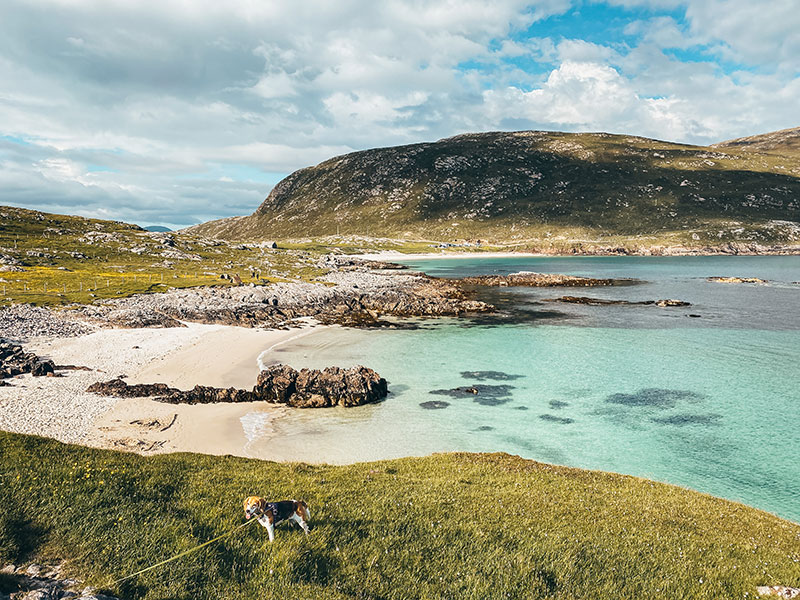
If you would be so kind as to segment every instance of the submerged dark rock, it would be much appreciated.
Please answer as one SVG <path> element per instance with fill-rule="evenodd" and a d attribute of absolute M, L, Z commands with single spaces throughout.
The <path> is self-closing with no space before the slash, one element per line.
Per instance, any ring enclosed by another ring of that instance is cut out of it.
<path fill-rule="evenodd" d="M 549 402 L 549 406 L 554 409 L 561 409 L 565 407 L 569 406 L 569 403 L 564 401 L 558 400 L 552 400 Z"/>
<path fill-rule="evenodd" d="M 430 390 L 430 394 L 447 396 L 455 398 L 463 398 L 472 397 L 474 402 L 487 406 L 495 406 L 507 403 L 512 399 L 511 392 L 514 388 L 514 386 L 503 384 L 496 385 L 484 384 L 476 384 L 472 386 L 443 389 Z"/>
<path fill-rule="evenodd" d="M 95 383 L 86 390 L 103 395 L 128 398 L 135 397 L 153 397 L 160 402 L 199 404 L 223 402 L 230 403 L 263 401 L 303 408 L 342 406 L 348 407 L 380 401 L 388 395 L 387 382 L 374 371 L 362 366 L 346 369 L 331 367 L 321 370 L 303 369 L 299 371 L 285 365 L 274 365 L 260 373 L 256 384 L 252 391 L 233 388 L 217 388 L 199 385 L 188 391 L 172 388 L 162 383 L 129 385 L 121 379 Z"/>
<path fill-rule="evenodd" d="M 684 301 L 672 299 L 667 299 L 640 301 L 617 300 L 587 297 L 563 296 L 559 298 L 544 299 L 545 302 L 557 302 L 595 306 L 612 305 L 648 305 L 662 307 L 682 307 L 691 306 L 691 303 Z"/>
<path fill-rule="evenodd" d="M 525 377 L 522 375 L 511 374 L 503 372 L 487 370 L 489 371 L 467 371 L 461 372 L 461 376 L 466 379 L 470 379 L 480 381 L 486 380 L 503 381 L 511 381 Z"/>
<path fill-rule="evenodd" d="M 606 403 L 615 404 L 632 407 L 649 407 L 663 409 L 671 408 L 675 407 L 678 402 L 683 400 L 692 401 L 697 401 L 702 400 L 704 396 L 690 390 L 685 390 L 654 388 L 643 388 L 633 393 L 617 393 L 608 395 L 605 400 Z"/>
<path fill-rule="evenodd" d="M 570 424 L 574 422 L 574 419 L 565 417 L 560 417 L 555 415 L 547 414 L 542 414 L 538 416 L 540 419 L 551 422 L 561 424 Z"/>
<path fill-rule="evenodd" d="M 448 402 L 435 400 L 436 401 L 428 401 L 420 403 L 419 406 L 425 409 L 433 410 L 434 409 L 442 409 L 446 408 L 451 405 Z"/>
<path fill-rule="evenodd" d="M 710 414 L 679 414 L 658 418 L 653 418 L 652 421 L 660 424 L 677 426 L 698 425 L 711 426 L 718 424 L 723 415 L 712 413 Z"/>

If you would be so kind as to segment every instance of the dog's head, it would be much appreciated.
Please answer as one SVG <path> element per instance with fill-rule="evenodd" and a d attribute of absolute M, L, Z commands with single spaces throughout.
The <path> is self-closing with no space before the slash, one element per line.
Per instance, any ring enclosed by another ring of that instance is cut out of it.
<path fill-rule="evenodd" d="M 244 501 L 244 510 L 246 519 L 250 519 L 251 517 L 260 515 L 263 511 L 264 499 L 260 497 L 254 496 L 249 496 Z"/>

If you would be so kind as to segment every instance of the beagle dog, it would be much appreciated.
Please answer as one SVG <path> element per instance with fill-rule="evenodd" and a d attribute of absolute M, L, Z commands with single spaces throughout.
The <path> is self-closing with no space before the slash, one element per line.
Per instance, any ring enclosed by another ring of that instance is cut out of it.
<path fill-rule="evenodd" d="M 267 529 L 270 541 L 274 541 L 274 527 L 281 522 L 288 520 L 297 522 L 308 536 L 309 528 L 307 523 L 310 519 L 310 511 L 305 501 L 289 500 L 274 502 L 269 502 L 259 496 L 249 496 L 244 501 L 245 518 L 257 517 L 260 524 Z"/>

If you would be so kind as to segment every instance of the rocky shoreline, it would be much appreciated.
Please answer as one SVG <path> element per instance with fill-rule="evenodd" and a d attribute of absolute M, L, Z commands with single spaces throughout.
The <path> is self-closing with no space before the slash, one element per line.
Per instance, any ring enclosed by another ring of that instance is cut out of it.
<path fill-rule="evenodd" d="M 310 317 L 323 324 L 339 324 L 353 326 L 379 326 L 381 317 L 420 317 L 458 316 L 467 313 L 487 312 L 494 309 L 490 305 L 471 299 L 458 284 L 417 274 L 388 274 L 371 270 L 369 266 L 354 266 L 348 269 L 332 271 L 317 283 L 289 282 L 261 286 L 209 287 L 173 290 L 163 294 L 141 295 L 80 307 L 73 311 L 76 316 L 97 325 L 129 328 L 150 327 L 180 327 L 182 321 L 255 327 L 286 328 L 298 320 Z"/>
<path fill-rule="evenodd" d="M 292 327 L 310 318 L 319 323 L 359 327 L 397 326 L 386 319 L 475 315 L 495 312 L 495 306 L 475 299 L 475 286 L 582 287 L 630 285 L 638 282 L 626 279 L 599 279 L 564 275 L 523 272 L 500 276 L 477 276 L 457 280 L 436 278 L 418 273 L 401 271 L 401 265 L 382 261 L 369 261 L 343 255 L 328 255 L 320 258 L 319 265 L 331 270 L 314 283 L 291 281 L 263 285 L 217 286 L 175 289 L 155 294 L 143 294 L 57 310 L 18 305 L 0 309 L 0 326 L 8 339 L 22 340 L 41 335 L 60 337 L 83 335 L 99 328 L 161 328 L 182 327 L 187 322 L 281 329 Z"/>
<path fill-rule="evenodd" d="M 692 305 L 688 302 L 674 299 L 666 299 L 637 301 L 617 300 L 587 297 L 563 296 L 558 298 L 544 299 L 541 301 L 548 302 L 555 302 L 577 304 L 595 306 L 618 305 L 639 305 L 663 307 L 687 307 Z"/>
<path fill-rule="evenodd" d="M 466 284 L 499 287 L 587 287 L 633 285 L 639 282 L 632 279 L 601 279 L 557 274 L 526 272 L 520 272 L 507 275 L 490 275 L 466 277 L 456 281 Z"/>
<path fill-rule="evenodd" d="M 800 255 L 800 246 L 795 244 L 775 245 L 767 245 L 755 243 L 732 242 L 716 246 L 707 245 L 703 246 L 674 245 L 666 246 L 659 245 L 647 246 L 626 246 L 581 243 L 567 248 L 555 248 L 547 246 L 519 246 L 520 251 L 540 255 L 555 256 L 732 256 L 783 256 Z"/>

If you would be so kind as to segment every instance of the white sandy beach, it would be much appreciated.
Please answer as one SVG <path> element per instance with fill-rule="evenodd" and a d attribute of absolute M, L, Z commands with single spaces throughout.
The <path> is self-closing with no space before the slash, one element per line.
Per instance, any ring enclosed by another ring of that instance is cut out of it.
<path fill-rule="evenodd" d="M 122 376 L 130 383 L 165 383 L 185 390 L 196 385 L 249 388 L 254 385 L 260 368 L 259 356 L 266 350 L 316 330 L 317 326 L 287 330 L 262 330 L 220 325 L 189 324 L 184 328 L 162 329 L 107 329 L 76 338 L 39 338 L 26 345 L 27 349 L 55 361 L 57 365 L 68 364 L 84 366 L 91 370 L 61 371 L 63 377 L 33 377 L 26 375 L 15 378 L 10 386 L 0 388 L 0 429 L 48 436 L 62 441 L 149 453 L 183 451 L 247 456 L 247 445 L 252 436 L 267 434 L 272 420 L 285 412 L 285 408 L 263 403 L 192 405 L 173 405 L 145 399 L 115 399 L 84 392 L 93 383 Z"/>
<path fill-rule="evenodd" d="M 380 251 L 380 252 L 356 255 L 353 256 L 365 260 L 372 260 L 390 262 L 395 261 L 425 259 L 443 259 L 496 258 L 535 257 L 545 257 L 549 255 L 539 253 L 504 251 L 481 252 L 479 251 L 469 252 L 447 251 L 420 253 L 405 253 L 393 250 Z"/>

